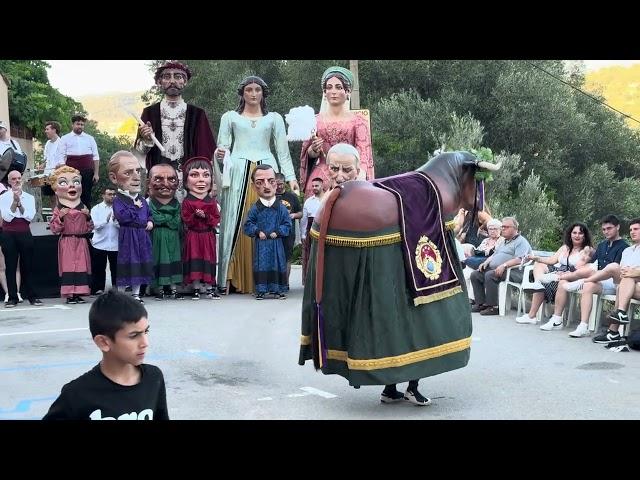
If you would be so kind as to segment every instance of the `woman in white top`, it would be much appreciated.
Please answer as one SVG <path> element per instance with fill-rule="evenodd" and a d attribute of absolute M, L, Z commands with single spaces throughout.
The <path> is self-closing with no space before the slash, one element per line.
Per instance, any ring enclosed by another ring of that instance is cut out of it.
<path fill-rule="evenodd" d="M 536 314 L 545 299 L 549 302 L 554 301 L 559 277 L 553 272 L 564 271 L 573 271 L 589 262 L 592 246 L 591 235 L 587 226 L 579 222 L 575 222 L 565 230 L 563 244 L 554 255 L 547 257 L 540 257 L 529 253 L 527 259 L 536 261 L 533 271 L 535 289 L 529 313 L 515 319 L 517 323 L 536 323 Z M 551 321 L 539 327 L 545 331 L 563 328 L 562 324 L 556 325 Z"/>
<path fill-rule="evenodd" d="M 497 247 L 504 243 L 504 237 L 501 236 L 501 230 L 502 224 L 500 220 L 494 219 L 490 219 L 486 224 L 487 229 L 489 236 L 486 238 L 476 247 L 472 244 L 466 243 L 462 245 L 464 249 L 464 260 L 465 265 L 477 271 L 478 266 L 485 261 L 487 257 L 491 256 Z"/>

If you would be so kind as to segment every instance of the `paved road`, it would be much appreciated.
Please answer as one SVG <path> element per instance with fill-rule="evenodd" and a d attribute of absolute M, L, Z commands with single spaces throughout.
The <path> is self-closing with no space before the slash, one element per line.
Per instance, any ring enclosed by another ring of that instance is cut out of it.
<path fill-rule="evenodd" d="M 312 365 L 298 366 L 299 316 L 302 293 L 299 268 L 294 268 L 292 275 L 293 290 L 288 299 L 257 302 L 251 296 L 232 295 L 219 300 L 147 301 L 151 325 L 151 346 L 147 361 L 162 368 L 166 379 L 170 416 L 174 419 L 577 419 L 640 418 L 640 356 L 638 352 L 612 353 L 586 339 L 569 339 L 567 331 L 542 332 L 536 326 L 515 324 L 513 310 L 508 318 L 473 316 L 474 330 L 471 360 L 466 368 L 420 381 L 421 391 L 435 400 L 430 407 L 417 407 L 407 404 L 381 405 L 378 400 L 381 387 L 371 386 L 355 390 L 341 377 L 323 375 L 314 371 Z M 44 308 L 26 306 L 10 310 L 0 308 L 0 419 L 40 419 L 64 384 L 92 367 L 101 358 L 89 335 L 87 316 L 90 304 L 64 307 L 60 299 L 48 299 Z"/>

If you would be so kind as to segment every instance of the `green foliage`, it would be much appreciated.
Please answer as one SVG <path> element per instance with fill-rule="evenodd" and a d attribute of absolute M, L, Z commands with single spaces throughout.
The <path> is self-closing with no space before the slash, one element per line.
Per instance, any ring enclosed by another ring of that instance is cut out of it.
<path fill-rule="evenodd" d="M 54 120 L 61 123 L 64 131 L 68 131 L 71 125 L 70 118 L 75 113 L 86 113 L 83 109 L 81 104 L 69 97 L 63 95 L 49 84 L 46 68 L 49 64 L 40 60 L 0 60 L 0 71 L 10 80 L 9 96 L 10 123 L 31 129 L 38 140 L 42 143 L 46 142 L 46 137 L 44 133 L 44 122 Z"/>
<path fill-rule="evenodd" d="M 542 183 L 539 176 L 532 172 L 519 187 L 517 196 L 508 194 L 495 196 L 487 200 L 495 217 L 500 218 L 507 216 L 513 216 L 518 220 L 521 232 L 534 248 L 541 248 L 543 240 L 547 241 L 551 238 L 557 237 L 553 232 L 561 229 L 561 220 L 557 212 L 558 206 L 556 202 L 547 195 L 546 188 Z M 550 250 L 555 250 L 559 247 L 546 245 Z"/>

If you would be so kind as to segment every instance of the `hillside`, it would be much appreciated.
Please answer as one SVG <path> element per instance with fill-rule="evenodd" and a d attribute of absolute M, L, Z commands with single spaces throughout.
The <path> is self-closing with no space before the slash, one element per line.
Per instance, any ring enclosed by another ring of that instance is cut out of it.
<path fill-rule="evenodd" d="M 586 74 L 586 89 L 592 92 L 601 93 L 605 98 L 607 103 L 619 110 L 640 120 L 640 63 L 629 67 L 617 66 L 603 68 Z M 627 119 L 627 124 L 633 128 L 640 128 L 640 123 Z"/>
<path fill-rule="evenodd" d="M 113 93 L 101 95 L 94 95 L 79 97 L 77 100 L 81 102 L 88 113 L 89 118 L 98 122 L 98 128 L 112 136 L 126 135 L 133 139 L 135 137 L 137 129 L 137 124 L 133 117 L 127 113 L 127 109 L 139 115 L 145 106 L 141 99 L 142 91 L 137 92 L 125 93 Z"/>

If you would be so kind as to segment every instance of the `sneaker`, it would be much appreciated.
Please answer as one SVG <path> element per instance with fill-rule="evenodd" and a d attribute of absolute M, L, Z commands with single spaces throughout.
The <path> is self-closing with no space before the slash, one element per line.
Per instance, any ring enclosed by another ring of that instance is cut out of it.
<path fill-rule="evenodd" d="M 165 294 L 165 298 L 175 299 L 179 299 L 178 293 L 176 288 L 171 288 L 168 294 Z"/>
<path fill-rule="evenodd" d="M 80 304 L 85 304 L 86 302 L 81 296 L 77 295 L 75 297 L 77 303 Z"/>
<path fill-rule="evenodd" d="M 563 323 L 561 318 L 559 319 L 553 316 L 549 319 L 549 321 L 542 325 L 540 327 L 541 330 L 546 331 L 559 330 L 563 328 Z"/>
<path fill-rule="evenodd" d="M 98 296 L 104 293 L 104 291 L 102 290 L 98 290 L 93 294 L 96 296 Z"/>
<path fill-rule="evenodd" d="M 140 303 L 144 305 L 144 301 L 140 298 L 140 295 L 136 294 L 132 294 L 132 298 Z"/>
<path fill-rule="evenodd" d="M 515 319 L 516 323 L 523 324 L 537 324 L 537 320 L 534 316 L 534 318 L 529 317 L 528 313 L 523 315 Z"/>
<path fill-rule="evenodd" d="M 405 397 L 403 393 L 396 390 L 392 392 L 389 392 L 383 391 L 380 396 L 380 399 L 381 403 L 394 403 L 405 400 Z"/>
<path fill-rule="evenodd" d="M 276 299 L 283 300 L 287 298 L 287 295 L 283 293 L 276 293 L 275 296 Z"/>
<path fill-rule="evenodd" d="M 409 402 L 417 406 L 425 406 L 430 404 L 432 401 L 428 398 L 423 396 L 417 389 L 413 391 L 408 388 L 404 395 L 404 399 Z"/>
<path fill-rule="evenodd" d="M 73 297 L 67 297 L 66 302 L 64 302 L 68 305 L 74 304 L 73 305 L 77 304 L 75 297 L 71 296 Z"/>
<path fill-rule="evenodd" d="M 199 300 L 200 298 L 200 294 L 198 290 L 196 290 L 192 293 L 191 298 L 193 300 Z"/>
<path fill-rule="evenodd" d="M 24 300 L 23 299 L 20 293 L 17 293 L 18 299 L 18 303 L 23 303 Z"/>
<path fill-rule="evenodd" d="M 612 342 L 619 341 L 621 340 L 621 336 L 619 332 L 615 332 L 611 330 L 609 330 L 605 333 L 597 336 L 593 338 L 593 342 L 599 344 L 608 344 Z"/>
<path fill-rule="evenodd" d="M 208 288 L 206 292 L 206 294 L 207 298 L 216 300 L 220 300 L 222 298 L 218 294 L 214 288 Z"/>
<path fill-rule="evenodd" d="M 19 303 L 15 300 L 8 300 L 5 304 L 5 308 L 10 308 L 17 307 L 15 306 Z"/>
<path fill-rule="evenodd" d="M 256 300 L 264 300 L 265 296 L 265 294 L 263 293 L 258 293 L 257 295 L 256 293 L 256 297 L 255 295 Z"/>
<path fill-rule="evenodd" d="M 574 292 L 582 289 L 582 288 L 584 284 L 584 279 L 579 279 L 574 281 L 568 282 L 566 284 L 566 290 L 570 292 Z"/>
<path fill-rule="evenodd" d="M 33 306 L 42 306 L 44 305 L 42 301 L 39 299 L 34 297 L 29 299 L 29 303 Z M 82 302 L 83 303 L 85 303 L 83 299 Z M 82 303 L 81 302 L 77 302 L 80 303 Z"/>
<path fill-rule="evenodd" d="M 577 338 L 583 337 L 588 335 L 588 324 L 584 323 L 581 322 L 574 331 L 570 332 L 569 335 L 570 337 Z"/>
<path fill-rule="evenodd" d="M 9 295 L 7 292 L 5 295 L 4 301 L 6 304 L 9 300 Z"/>
<path fill-rule="evenodd" d="M 625 340 L 621 340 L 612 342 L 609 344 L 605 346 L 605 348 L 612 352 L 617 353 L 626 352 L 630 352 L 630 351 L 626 338 Z"/>
<path fill-rule="evenodd" d="M 159 301 L 161 301 L 165 299 L 165 295 L 164 291 L 160 291 L 159 293 L 155 295 L 155 299 Z"/>
<path fill-rule="evenodd" d="M 627 312 L 618 309 L 616 312 L 609 314 L 608 317 L 610 319 L 615 323 L 620 324 L 628 324 L 630 321 Z"/>
<path fill-rule="evenodd" d="M 472 312 L 474 313 L 478 313 L 487 308 L 489 306 L 482 304 L 474 304 L 471 309 Z"/>

